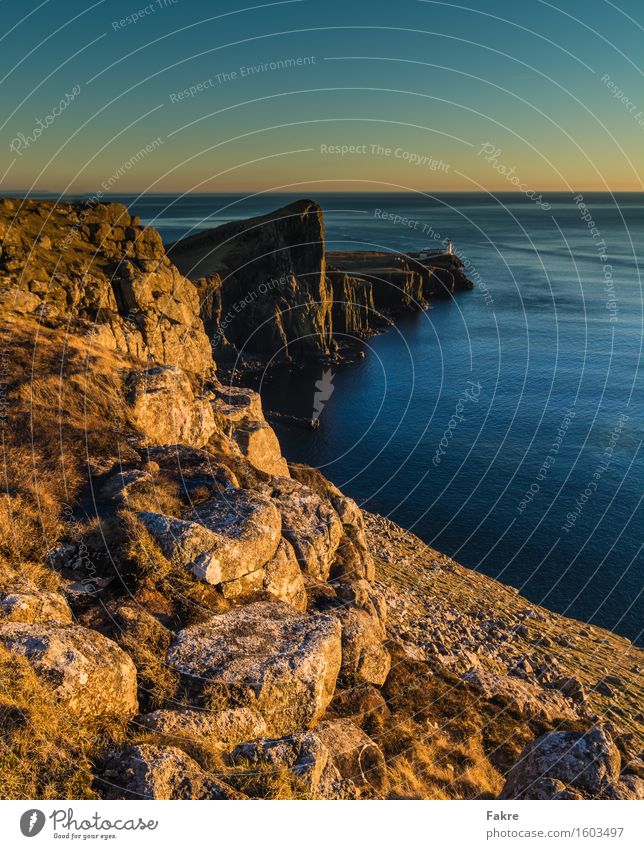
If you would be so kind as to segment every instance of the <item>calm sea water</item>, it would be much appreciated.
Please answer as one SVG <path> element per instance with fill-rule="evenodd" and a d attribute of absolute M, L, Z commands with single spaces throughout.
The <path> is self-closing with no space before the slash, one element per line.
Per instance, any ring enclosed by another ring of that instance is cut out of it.
<path fill-rule="evenodd" d="M 528 597 L 562 613 L 605 626 L 636 640 L 642 631 L 641 493 L 644 478 L 641 454 L 643 400 L 637 374 L 641 352 L 644 195 L 587 194 L 584 199 L 596 226 L 595 239 L 572 196 L 552 195 L 548 211 L 519 196 L 440 195 L 318 195 L 325 212 L 328 247 L 411 251 L 450 236 L 479 287 L 398 322 L 395 328 L 364 342 L 365 358 L 358 363 L 332 368 L 333 392 L 324 406 L 317 432 L 277 426 L 286 457 L 316 466 L 365 508 L 385 514 L 462 563 L 519 588 Z M 292 197 L 204 195 L 185 197 L 122 198 L 167 240 L 233 219 L 262 213 L 288 202 Z M 322 366 L 304 366 L 265 373 L 259 382 L 265 407 L 310 418 Z M 383 212 L 409 219 L 404 222 L 381 217 Z"/>

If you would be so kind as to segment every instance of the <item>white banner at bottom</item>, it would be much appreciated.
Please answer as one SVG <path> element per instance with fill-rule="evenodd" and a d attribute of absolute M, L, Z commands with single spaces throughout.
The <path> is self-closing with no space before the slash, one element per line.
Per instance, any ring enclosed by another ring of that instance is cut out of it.
<path fill-rule="evenodd" d="M 361 802 L 251 801 L 0 801 L 0 831 L 4 848 L 110 844 L 121 849 L 132 847 L 173 846 L 178 848 L 278 846 L 282 849 L 327 849 L 354 845 L 374 849 L 423 849 L 433 847 L 542 847 L 642 847 L 642 803 L 627 801 L 561 801 L 506 802 L 478 801 L 367 801 Z"/>

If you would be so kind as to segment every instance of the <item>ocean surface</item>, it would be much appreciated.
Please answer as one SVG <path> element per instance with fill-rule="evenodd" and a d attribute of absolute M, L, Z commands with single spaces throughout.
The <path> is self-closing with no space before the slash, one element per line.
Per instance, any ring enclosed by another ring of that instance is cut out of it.
<path fill-rule="evenodd" d="M 277 425 L 285 456 L 314 465 L 365 508 L 388 516 L 460 562 L 514 586 L 531 599 L 564 614 L 601 625 L 639 641 L 643 625 L 642 494 L 644 478 L 642 448 L 643 398 L 638 374 L 642 345 L 644 194 L 586 194 L 575 202 L 571 195 L 543 195 L 549 210 L 520 195 L 326 195 L 315 196 L 324 208 L 328 248 L 411 251 L 451 238 L 477 288 L 398 321 L 395 327 L 364 342 L 365 358 L 355 363 L 331 367 L 317 431 Z M 269 211 L 295 199 L 293 195 L 119 197 L 168 240 L 208 227 Z M 322 365 L 298 366 L 265 373 L 258 382 L 266 408 L 311 418 Z"/>

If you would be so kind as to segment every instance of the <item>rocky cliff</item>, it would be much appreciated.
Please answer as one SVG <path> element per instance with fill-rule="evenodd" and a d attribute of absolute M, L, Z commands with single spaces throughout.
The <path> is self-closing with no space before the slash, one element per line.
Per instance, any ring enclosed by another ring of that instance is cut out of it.
<path fill-rule="evenodd" d="M 213 228 L 181 240 L 167 247 L 171 259 L 189 279 L 193 280 L 201 296 L 202 316 L 216 355 L 223 360 L 251 354 L 265 360 L 315 356 L 328 357 L 361 338 L 386 326 L 402 313 L 426 309 L 430 299 L 448 296 L 472 287 L 457 256 L 443 257 L 424 264 L 400 254 L 379 252 L 325 252 L 323 210 L 312 201 L 303 200 L 262 216 Z"/>
<path fill-rule="evenodd" d="M 332 291 L 326 276 L 326 269 L 323 216 L 320 207 L 312 201 L 302 200 L 264 216 L 231 223 L 186 238 L 169 246 L 168 251 L 172 260 L 187 277 L 198 282 L 204 305 L 204 319 L 209 335 L 222 337 L 244 353 L 287 359 L 306 354 L 323 355 L 332 352 Z"/>
<path fill-rule="evenodd" d="M 91 208 L 91 225 L 64 241 L 81 209 L 12 201 L 4 204 L 2 381 L 3 491 L 0 503 L 0 791 L 4 798 L 317 798 L 637 798 L 642 796 L 642 652 L 612 633 L 549 613 L 508 588 L 456 564 L 382 517 L 365 514 L 316 469 L 286 462 L 256 393 L 217 381 L 195 306 L 195 288 L 168 262 L 158 240 L 132 220 L 121 233 L 122 207 Z M 374 293 L 357 280 L 349 283 L 355 303 L 367 304 Z M 136 242 L 155 245 L 156 259 L 142 259 Z M 119 271 L 127 253 L 133 266 L 124 279 Z M 158 339 L 149 322 L 163 326 Z"/>

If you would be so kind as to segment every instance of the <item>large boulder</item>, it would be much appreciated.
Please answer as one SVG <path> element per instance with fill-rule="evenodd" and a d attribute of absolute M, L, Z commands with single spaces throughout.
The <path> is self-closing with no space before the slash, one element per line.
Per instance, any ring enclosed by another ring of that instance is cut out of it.
<path fill-rule="evenodd" d="M 59 626 L 51 624 L 32 624 L 17 623 L 0 625 L 0 641 L 10 652 L 25 657 L 33 667 L 36 673 L 52 685 L 58 698 L 72 714 L 84 717 L 96 717 L 106 715 L 129 717 L 138 711 L 136 669 L 130 657 L 112 641 L 95 631 L 79 626 Z"/>
<path fill-rule="evenodd" d="M 500 798 L 511 799 L 554 798 L 547 793 L 560 794 L 557 798 L 599 798 L 608 786 L 619 779 L 621 759 L 617 748 L 609 735 L 603 728 L 596 726 L 585 732 L 550 732 L 531 742 L 523 751 L 519 759 L 510 770 Z"/>
<path fill-rule="evenodd" d="M 129 416 L 134 426 L 143 433 L 152 444 L 169 445 L 180 443 L 199 448 L 205 445 L 215 430 L 215 419 L 209 402 L 203 398 L 195 397 L 189 378 L 181 369 L 174 366 L 159 366 L 131 374 L 128 379 L 126 401 Z"/>
<path fill-rule="evenodd" d="M 343 534 L 343 527 L 338 515 L 329 503 L 308 487 L 290 479 L 278 478 L 273 481 L 271 495 L 282 516 L 282 534 L 292 544 L 303 571 L 313 578 L 324 581 L 328 578 L 335 554 Z"/>
<path fill-rule="evenodd" d="M 355 686 L 366 683 L 381 685 L 385 682 L 391 666 L 391 658 L 383 643 L 385 635 L 382 627 L 365 609 L 350 607 L 342 607 L 336 613 L 342 624 L 342 662 L 340 678 L 344 686 Z"/>
<path fill-rule="evenodd" d="M 239 707 L 210 712 L 190 709 L 158 710 L 138 718 L 138 723 L 146 729 L 161 736 L 174 738 L 183 743 L 201 744 L 213 748 L 224 750 L 229 749 L 243 742 L 263 736 L 266 732 L 266 725 L 260 714 L 248 707 Z"/>
<path fill-rule="evenodd" d="M 576 720 L 578 716 L 573 704 L 557 690 L 545 689 L 536 684 L 515 677 L 495 673 L 481 669 L 474 669 L 464 674 L 463 679 L 477 690 L 488 700 L 495 699 L 518 711 L 523 717 L 538 719 L 549 722 L 564 720 Z"/>
<path fill-rule="evenodd" d="M 369 736 L 348 719 L 334 719 L 320 722 L 313 731 L 328 750 L 331 762 L 343 778 L 351 781 L 363 794 L 375 791 L 380 794 L 387 793 L 388 783 L 386 764 L 382 751 Z"/>
<path fill-rule="evenodd" d="M 180 631 L 168 653 L 167 661 L 170 666 L 180 672 L 197 693 L 207 685 L 218 685 L 233 703 L 252 707 L 264 717 L 270 733 L 282 735 L 311 726 L 322 715 L 332 698 L 341 662 L 341 629 L 337 620 L 328 616 L 303 614 L 280 602 L 256 602 L 241 606 Z"/>
<path fill-rule="evenodd" d="M 24 587 L 13 591 L 0 593 L 0 622 L 48 623 L 67 624 L 72 624 L 72 614 L 66 599 L 59 593 L 42 590 L 32 587 Z"/>
<path fill-rule="evenodd" d="M 231 754 L 231 762 L 237 766 L 252 770 L 261 769 L 275 775 L 282 773 L 290 774 L 295 778 L 301 794 L 308 799 L 321 799 L 336 798 L 342 794 L 342 778 L 330 761 L 328 750 L 313 731 L 303 731 L 280 739 L 262 738 L 237 746 Z"/>
<path fill-rule="evenodd" d="M 166 800 L 212 800 L 239 799 L 243 796 L 204 770 L 182 750 L 175 747 L 163 747 L 145 744 L 124 747 L 108 757 L 103 774 L 98 783 L 105 784 L 107 798 Z"/>
<path fill-rule="evenodd" d="M 250 389 L 216 384 L 211 394 L 210 401 L 218 429 L 231 438 L 253 468 L 270 475 L 289 477 L 288 465 L 282 456 L 279 442 L 273 430 L 265 420 L 259 394 Z"/>
<path fill-rule="evenodd" d="M 243 595 L 243 584 L 259 590 L 264 580 L 263 566 L 274 556 L 280 540 L 281 522 L 279 513 L 269 499 L 258 493 L 231 487 L 220 496 L 199 505 L 182 519 L 149 512 L 138 513 L 139 518 L 159 544 L 165 556 L 181 565 L 201 580 L 214 585 L 242 582 L 229 587 L 231 596 Z"/>
<path fill-rule="evenodd" d="M 304 579 L 292 545 L 286 540 L 282 539 L 273 558 L 266 564 L 263 588 L 269 593 L 277 598 L 290 604 L 298 610 L 305 611 L 307 604 L 307 595 Z"/>
<path fill-rule="evenodd" d="M 236 747 L 231 756 L 232 763 L 248 770 L 260 770 L 275 777 L 285 774 L 293 777 L 302 796 L 309 799 L 329 799 L 356 798 L 356 789 L 349 781 L 343 781 L 342 777 L 331 761 L 329 751 L 314 731 L 305 731 L 277 739 L 264 738 L 255 740 Z"/>

